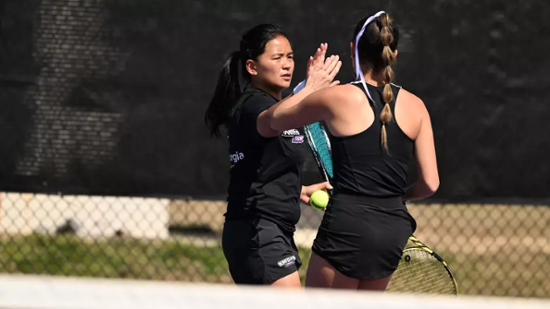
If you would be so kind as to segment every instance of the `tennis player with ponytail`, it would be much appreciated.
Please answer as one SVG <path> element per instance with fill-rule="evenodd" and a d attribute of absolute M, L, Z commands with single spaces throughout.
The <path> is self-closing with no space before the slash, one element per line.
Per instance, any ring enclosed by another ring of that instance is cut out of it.
<path fill-rule="evenodd" d="M 293 127 L 286 130 L 275 130 L 270 127 L 273 111 L 282 99 L 282 91 L 290 86 L 294 65 L 292 45 L 279 27 L 268 24 L 263 24 L 252 28 L 243 35 L 238 51 L 232 53 L 220 73 L 214 94 L 205 116 L 205 120 L 213 135 L 220 136 L 222 125 L 228 129 L 229 155 L 231 163 L 227 210 L 222 239 L 222 246 L 232 277 L 237 284 L 261 284 L 285 287 L 301 287 L 298 271 L 301 263 L 293 237 L 295 226 L 301 216 L 300 201 L 308 204 L 310 195 L 318 190 L 327 188 L 327 183 L 301 187 L 301 169 L 304 159 L 303 154 L 309 151 L 301 128 Z M 322 44 L 315 55 L 309 60 L 307 84 L 308 89 L 317 90 L 334 85 L 333 80 L 342 65 L 337 57 L 329 57 L 325 62 L 326 44 Z M 306 92 L 286 98 L 288 102 L 298 101 L 307 96 Z"/>
<path fill-rule="evenodd" d="M 416 230 L 416 223 L 407 210 L 404 200 L 420 199 L 432 195 L 439 186 L 439 182 L 432 128 L 428 112 L 423 102 L 413 94 L 391 83 L 394 77 L 392 66 L 396 61 L 399 33 L 390 16 L 383 11 L 358 22 L 351 45 L 353 64 L 357 74 L 357 81 L 350 84 L 326 88 L 312 93 L 307 84 L 299 93 L 305 90 L 308 95 L 302 102 L 286 101 L 278 105 L 273 114 L 271 127 L 276 130 L 298 127 L 322 120 L 326 125 L 331 144 L 334 176 L 332 183 L 334 192 L 325 213 L 312 249 L 312 255 L 307 274 L 306 285 L 310 287 L 322 287 L 367 290 L 385 290 L 401 257 L 408 238 Z M 420 177 L 413 186 L 407 188 L 408 165 L 415 157 Z"/>

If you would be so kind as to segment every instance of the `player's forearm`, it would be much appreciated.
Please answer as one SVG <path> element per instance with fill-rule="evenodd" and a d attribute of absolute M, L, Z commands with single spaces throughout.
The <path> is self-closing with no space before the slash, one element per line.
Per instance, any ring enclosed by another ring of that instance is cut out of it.
<path fill-rule="evenodd" d="M 295 115 L 293 109 L 304 99 L 314 91 L 311 88 L 306 86 L 299 92 L 279 102 L 270 108 L 271 112 L 271 128 L 275 130 L 283 130 L 288 129 L 293 127 L 286 124 L 287 122 L 287 118 L 290 118 Z"/>
<path fill-rule="evenodd" d="M 429 183 L 423 180 L 419 180 L 409 188 L 402 198 L 405 200 L 417 200 L 426 198 L 433 195 L 436 192 L 439 185 L 439 182 L 436 183 L 435 181 Z"/>

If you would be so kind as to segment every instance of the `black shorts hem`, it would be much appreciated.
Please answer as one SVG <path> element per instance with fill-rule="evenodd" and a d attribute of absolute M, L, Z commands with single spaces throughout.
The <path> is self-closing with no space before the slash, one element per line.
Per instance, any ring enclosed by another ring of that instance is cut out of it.
<path fill-rule="evenodd" d="M 223 232 L 222 243 L 224 254 L 228 263 L 231 276 L 236 284 L 257 285 L 268 285 L 299 270 L 302 264 L 298 251 L 293 239 L 293 233 L 289 233 L 283 230 L 276 224 L 268 220 L 262 219 L 257 219 L 253 220 L 226 221 Z"/>
<path fill-rule="evenodd" d="M 316 249 L 313 246 L 312 251 L 318 256 L 323 259 L 329 264 L 337 271 L 347 277 L 359 280 L 374 280 L 386 278 L 394 273 L 396 269 L 389 271 L 385 271 L 373 274 L 367 274 L 362 276 L 358 276 L 350 271 L 346 271 L 343 266 L 336 262 L 326 257 Z"/>
<path fill-rule="evenodd" d="M 294 273 L 299 271 L 299 267 L 296 267 L 292 268 L 288 268 L 284 269 L 289 271 L 282 272 L 278 272 L 277 275 L 273 276 L 273 274 L 265 276 L 264 278 L 265 280 L 260 284 L 265 285 L 270 285 L 277 281 L 278 280 L 288 276 Z"/>

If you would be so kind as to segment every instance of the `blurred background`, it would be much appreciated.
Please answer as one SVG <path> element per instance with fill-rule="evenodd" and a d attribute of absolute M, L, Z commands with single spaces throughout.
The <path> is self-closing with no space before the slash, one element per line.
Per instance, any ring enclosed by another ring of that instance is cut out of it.
<path fill-rule="evenodd" d="M 452 0 L 350 1 L 282 0 L 278 1 L 104 0 L 1 0 L 0 7 L 0 267 L 0 273 L 167 280 L 172 281 L 232 283 L 220 244 L 229 166 L 226 139 L 211 139 L 202 119 L 226 54 L 238 49 L 241 33 L 259 23 L 281 24 L 294 46 L 296 65 L 292 86 L 304 78 L 306 61 L 321 42 L 329 42 L 329 53 L 339 54 L 345 63 L 337 78 L 343 82 L 353 81 L 349 47 L 354 27 L 361 18 L 385 9 L 400 27 L 401 35 L 395 81 L 424 100 L 432 117 L 442 186 L 432 198 L 408 206 L 418 223 L 417 237 L 445 257 L 455 274 L 462 294 L 550 298 L 550 159 L 549 119 L 550 49 L 550 3 L 542 1 Z M 302 279 L 322 213 L 305 206 L 295 235 L 304 263 Z M 320 180 L 312 156 L 306 163 L 304 185 Z"/>

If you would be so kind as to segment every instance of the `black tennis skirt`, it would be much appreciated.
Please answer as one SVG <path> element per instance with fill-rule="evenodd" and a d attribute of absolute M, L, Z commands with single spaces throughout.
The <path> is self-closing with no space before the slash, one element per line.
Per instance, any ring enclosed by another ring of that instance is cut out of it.
<path fill-rule="evenodd" d="M 323 258 L 337 270 L 346 276 L 362 280 L 371 280 L 385 278 L 391 275 L 396 269 L 408 239 L 416 229 L 416 222 L 410 214 L 401 198 L 381 198 L 347 195 L 338 194 L 331 198 L 326 210 L 312 249 L 314 253 Z"/>

